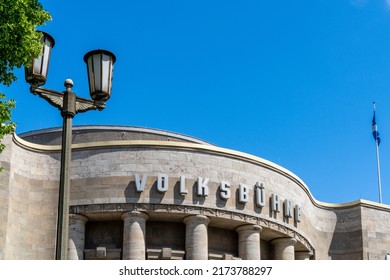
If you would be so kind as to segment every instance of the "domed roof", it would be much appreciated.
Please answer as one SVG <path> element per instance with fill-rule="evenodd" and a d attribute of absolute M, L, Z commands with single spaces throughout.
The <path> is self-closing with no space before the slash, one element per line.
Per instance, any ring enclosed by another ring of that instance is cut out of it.
<path fill-rule="evenodd" d="M 73 126 L 73 137 L 72 142 L 73 144 L 93 142 L 129 140 L 148 140 L 182 142 L 213 145 L 205 141 L 192 137 L 177 133 L 156 129 L 128 126 L 90 125 L 92 126 Z M 62 128 L 50 128 L 48 129 L 37 130 L 17 135 L 21 138 L 32 143 L 46 145 L 61 145 L 62 133 Z"/>

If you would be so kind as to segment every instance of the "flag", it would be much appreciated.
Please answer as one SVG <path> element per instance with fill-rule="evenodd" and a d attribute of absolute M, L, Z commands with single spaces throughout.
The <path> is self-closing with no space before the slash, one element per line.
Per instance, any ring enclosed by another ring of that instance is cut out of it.
<path fill-rule="evenodd" d="M 378 130 L 375 117 L 375 108 L 374 111 L 372 122 L 372 130 L 373 136 L 378 145 L 379 145 L 381 141 Z"/>

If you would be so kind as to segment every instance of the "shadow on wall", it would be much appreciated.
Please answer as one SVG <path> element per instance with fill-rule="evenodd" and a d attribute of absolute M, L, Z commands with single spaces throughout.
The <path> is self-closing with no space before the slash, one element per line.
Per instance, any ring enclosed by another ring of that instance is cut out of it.
<path fill-rule="evenodd" d="M 124 194 L 126 201 L 126 203 L 137 203 L 139 200 L 141 196 L 141 192 L 137 192 L 136 188 L 135 181 L 130 181 L 126 188 L 125 189 Z"/>
<path fill-rule="evenodd" d="M 361 211 L 360 207 L 355 207 L 353 208 L 342 209 L 334 211 L 336 215 L 337 220 L 336 224 L 330 245 L 328 253 L 332 260 L 363 260 L 363 241 L 362 232 Z"/>

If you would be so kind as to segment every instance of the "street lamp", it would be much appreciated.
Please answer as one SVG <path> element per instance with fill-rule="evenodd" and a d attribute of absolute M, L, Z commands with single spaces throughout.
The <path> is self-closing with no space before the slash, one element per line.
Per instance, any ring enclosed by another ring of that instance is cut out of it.
<path fill-rule="evenodd" d="M 42 53 L 38 58 L 34 59 L 31 66 L 25 68 L 25 80 L 31 85 L 30 92 L 46 100 L 52 105 L 60 110 L 63 120 L 61 159 L 60 176 L 59 197 L 57 223 L 56 254 L 56 260 L 67 260 L 68 241 L 69 205 L 70 181 L 71 146 L 72 144 L 72 119 L 78 113 L 85 112 L 91 110 L 103 110 L 105 107 L 105 102 L 111 97 L 111 91 L 113 68 L 116 58 L 114 54 L 105 50 L 96 50 L 88 52 L 84 57 L 87 67 L 91 100 L 79 97 L 72 91 L 73 83 L 72 79 L 66 79 L 64 83 L 66 90 L 62 92 L 41 88 L 39 87 L 45 84 L 47 77 L 51 50 L 55 43 L 53 38 L 46 33 L 42 32 L 43 35 L 41 40 L 43 43 Z"/>

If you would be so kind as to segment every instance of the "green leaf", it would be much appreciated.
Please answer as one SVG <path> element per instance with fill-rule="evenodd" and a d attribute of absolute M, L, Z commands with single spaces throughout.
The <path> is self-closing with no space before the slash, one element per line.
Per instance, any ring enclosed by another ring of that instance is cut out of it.
<path fill-rule="evenodd" d="M 0 0 L 0 83 L 9 87 L 17 78 L 13 73 L 15 69 L 30 65 L 32 60 L 40 55 L 42 48 L 42 43 L 40 42 L 41 34 L 37 32 L 36 27 L 44 25 L 47 21 L 51 21 L 51 15 L 44 9 L 38 0 Z M 12 133 L 15 129 L 15 124 L 11 119 L 11 113 L 15 106 L 14 100 L 7 100 L 5 95 L 0 92 L 0 118 L 1 122 L 0 131 L 0 140 L 6 135 Z M 4 145 L 0 143 L 0 152 L 4 149 Z"/>

